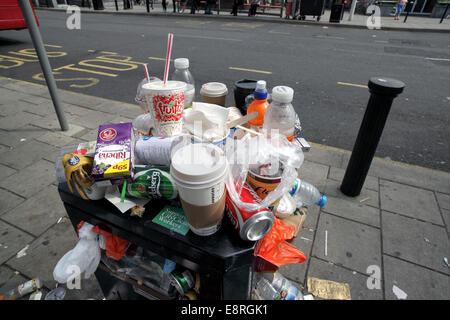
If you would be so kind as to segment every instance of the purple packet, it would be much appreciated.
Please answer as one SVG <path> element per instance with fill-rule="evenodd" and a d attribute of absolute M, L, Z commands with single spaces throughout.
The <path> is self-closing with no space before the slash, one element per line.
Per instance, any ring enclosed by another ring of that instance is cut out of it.
<path fill-rule="evenodd" d="M 134 137 L 132 123 L 121 123 L 100 125 L 98 131 L 96 149 L 94 158 L 93 167 L 91 174 L 95 181 L 111 180 L 112 184 L 125 180 L 132 181 L 134 174 Z"/>

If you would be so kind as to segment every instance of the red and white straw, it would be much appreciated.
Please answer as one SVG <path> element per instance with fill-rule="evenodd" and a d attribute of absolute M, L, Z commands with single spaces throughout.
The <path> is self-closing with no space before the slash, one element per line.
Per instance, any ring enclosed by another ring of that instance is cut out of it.
<path fill-rule="evenodd" d="M 168 77 L 170 62 L 171 53 L 172 49 L 173 39 L 173 35 L 174 34 L 170 33 L 168 35 L 168 43 L 167 48 L 166 61 L 164 77 L 164 86 L 166 85 Z"/>
<path fill-rule="evenodd" d="M 149 74 L 147 66 L 147 64 L 144 64 L 145 75 L 147 80 L 147 84 L 148 83 L 150 82 L 149 78 Z"/>

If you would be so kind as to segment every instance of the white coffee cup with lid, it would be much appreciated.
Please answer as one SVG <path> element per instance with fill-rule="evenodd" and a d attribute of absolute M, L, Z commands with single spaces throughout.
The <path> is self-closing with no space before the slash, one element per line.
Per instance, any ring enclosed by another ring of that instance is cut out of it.
<path fill-rule="evenodd" d="M 170 173 L 176 184 L 185 214 L 189 224 L 191 231 L 198 235 L 205 236 L 215 233 L 220 227 L 224 212 L 225 206 L 225 178 L 228 172 L 228 165 L 223 150 L 212 144 L 197 143 L 199 144 L 189 144 L 178 149 L 173 153 L 170 169 Z"/>
<path fill-rule="evenodd" d="M 225 84 L 217 82 L 210 82 L 202 85 L 200 92 L 200 93 L 202 97 L 202 101 L 206 103 L 216 104 L 221 106 L 226 107 L 226 97 L 228 93 L 228 90 Z"/>

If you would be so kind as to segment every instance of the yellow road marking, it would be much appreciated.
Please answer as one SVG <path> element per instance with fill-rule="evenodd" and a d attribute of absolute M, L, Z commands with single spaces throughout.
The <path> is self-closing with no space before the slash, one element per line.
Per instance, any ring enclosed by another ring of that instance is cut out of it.
<path fill-rule="evenodd" d="M 234 67 L 229 67 L 230 70 L 234 70 L 243 71 L 259 73 L 268 74 L 272 74 L 272 72 L 259 70 L 251 69 L 242 68 Z"/>
<path fill-rule="evenodd" d="M 388 41 L 384 40 L 375 40 L 375 42 L 380 43 L 390 43 Z"/>
<path fill-rule="evenodd" d="M 351 86 L 365 88 L 369 88 L 365 85 L 357 84 L 342 82 L 337 82 L 337 84 L 342 85 Z"/>
<path fill-rule="evenodd" d="M 290 32 L 282 32 L 270 30 L 268 33 L 275 34 L 279 34 L 290 35 Z"/>
<path fill-rule="evenodd" d="M 167 58 L 152 57 L 148 57 L 148 59 L 154 60 L 158 60 L 165 61 L 166 59 Z M 169 60 L 171 61 L 174 59 Z"/>
<path fill-rule="evenodd" d="M 331 39 L 336 39 L 343 40 L 346 38 L 340 37 L 331 36 L 315 35 L 316 38 L 320 38 Z"/>
<path fill-rule="evenodd" d="M 450 97 L 447 97 L 447 100 L 450 100 Z"/>
<path fill-rule="evenodd" d="M 264 24 L 245 23 L 239 23 L 234 22 L 230 23 L 222 24 L 221 27 L 232 27 L 241 28 L 241 27 L 245 28 L 249 28 L 254 29 L 258 27 L 260 27 Z"/>
<path fill-rule="evenodd" d="M 45 46 L 57 48 L 62 48 L 62 46 L 55 45 L 45 44 L 43 45 Z"/>

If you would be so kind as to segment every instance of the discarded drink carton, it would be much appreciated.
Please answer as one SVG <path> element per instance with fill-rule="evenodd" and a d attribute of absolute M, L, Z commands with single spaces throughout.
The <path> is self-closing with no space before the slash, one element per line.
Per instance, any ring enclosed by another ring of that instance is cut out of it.
<path fill-rule="evenodd" d="M 111 182 L 115 184 L 123 182 L 125 180 L 131 182 L 134 176 L 134 137 L 132 123 L 121 123 L 100 125 L 98 131 L 97 141 L 92 172 L 92 177 L 97 181 L 111 180 Z"/>

